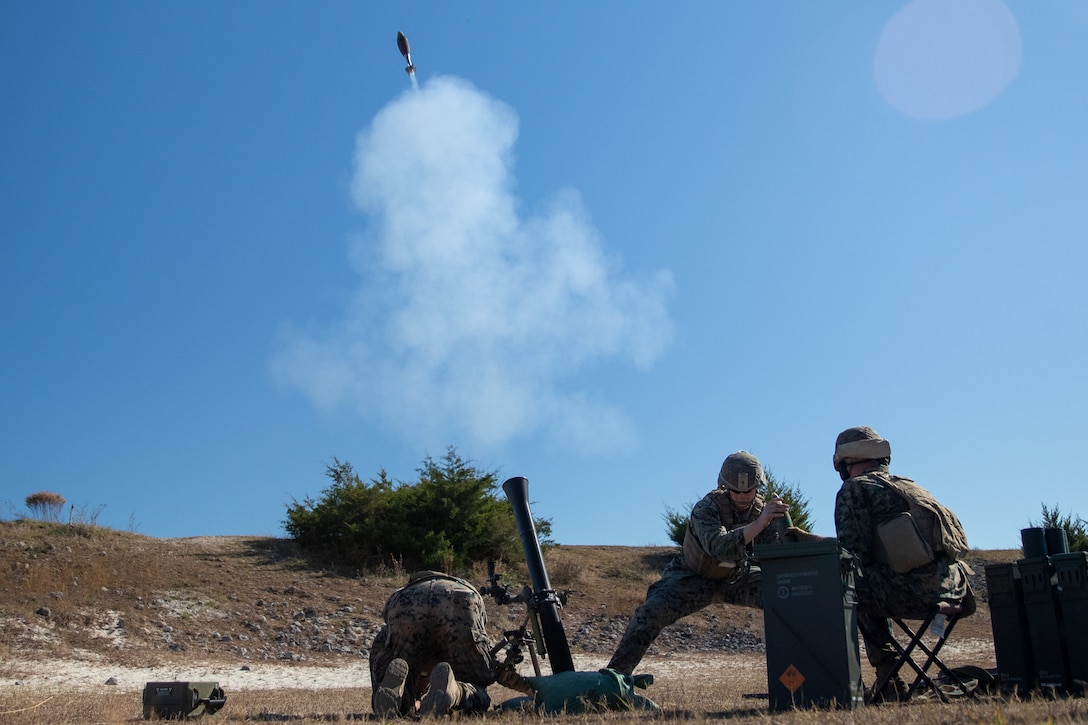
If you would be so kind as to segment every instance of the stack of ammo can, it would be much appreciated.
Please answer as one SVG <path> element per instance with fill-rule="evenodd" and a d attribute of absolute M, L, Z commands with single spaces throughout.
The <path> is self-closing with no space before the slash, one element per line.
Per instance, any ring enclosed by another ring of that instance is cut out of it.
<path fill-rule="evenodd" d="M 1088 552 L 1069 553 L 1065 530 L 1060 528 L 1029 528 L 1021 531 L 1024 558 L 1014 563 L 990 564 L 985 569 L 999 681 L 1002 688 L 1024 694 L 1039 692 L 1051 694 L 1084 694 L 1088 673 Z"/>

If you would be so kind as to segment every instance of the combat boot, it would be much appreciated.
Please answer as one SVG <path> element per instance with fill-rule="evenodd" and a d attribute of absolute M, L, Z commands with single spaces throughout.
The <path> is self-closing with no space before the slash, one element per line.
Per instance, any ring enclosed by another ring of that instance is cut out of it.
<path fill-rule="evenodd" d="M 419 715 L 424 718 L 433 717 L 443 717 L 449 714 L 452 709 L 460 705 L 462 698 L 462 691 L 449 664 L 441 661 L 431 671 L 429 686 L 420 704 Z"/>
<path fill-rule="evenodd" d="M 373 697 L 373 708 L 376 715 L 381 718 L 386 719 L 400 717 L 402 713 L 401 709 L 404 693 L 405 685 L 409 671 L 408 665 L 405 660 L 398 658 L 391 661 L 376 692 Z"/>
<path fill-rule="evenodd" d="M 898 674 L 888 680 L 879 692 L 870 691 L 869 704 L 880 704 L 898 702 L 905 702 L 908 698 L 908 686 Z M 876 668 L 876 678 L 874 685 L 894 669 L 895 663 L 890 663 L 885 665 L 881 665 Z"/>

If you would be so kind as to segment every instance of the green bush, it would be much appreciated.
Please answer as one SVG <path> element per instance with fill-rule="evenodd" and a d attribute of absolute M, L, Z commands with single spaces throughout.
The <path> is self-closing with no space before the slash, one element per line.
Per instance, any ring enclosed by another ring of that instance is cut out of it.
<path fill-rule="evenodd" d="M 667 506 L 665 511 L 662 516 L 666 524 L 666 532 L 670 541 L 674 542 L 677 546 L 683 546 L 683 541 L 686 533 L 691 510 L 694 506 L 694 501 L 685 505 L 683 509 L 677 510 Z"/>
<path fill-rule="evenodd" d="M 482 471 L 462 460 L 451 446 L 440 462 L 427 456 L 418 470 L 419 480 L 413 483 L 392 481 L 382 469 L 376 478 L 364 483 L 349 463 L 336 460 L 325 468 L 332 483 L 318 499 L 294 500 L 287 508 L 284 530 L 312 557 L 336 567 L 370 568 L 383 566 L 408 569 L 427 568 L 451 571 L 466 570 L 473 563 L 490 559 L 515 560 L 523 558 L 516 522 L 508 502 L 497 497 L 497 473 Z M 550 520 L 537 521 L 538 536 L 546 539 L 551 530 Z"/>

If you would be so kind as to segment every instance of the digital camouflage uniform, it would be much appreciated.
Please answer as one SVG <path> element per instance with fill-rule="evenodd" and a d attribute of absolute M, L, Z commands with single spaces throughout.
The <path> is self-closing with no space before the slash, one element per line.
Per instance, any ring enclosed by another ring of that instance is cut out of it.
<path fill-rule="evenodd" d="M 491 706 L 486 687 L 495 681 L 495 662 L 490 653 L 491 646 L 486 629 L 486 616 L 483 598 L 475 587 L 467 581 L 438 572 L 425 571 L 413 574 L 406 586 L 395 591 L 387 601 L 383 611 L 385 625 L 376 636 L 369 655 L 372 693 L 376 693 L 390 663 L 398 658 L 408 662 L 409 670 L 401 706 L 401 714 L 411 713 L 425 688 L 426 680 L 434 666 L 441 662 L 449 664 L 461 690 L 460 702 L 455 708 L 467 712 L 483 712 Z"/>
<path fill-rule="evenodd" d="M 894 573 L 888 564 L 877 561 L 876 526 L 909 509 L 907 501 L 880 480 L 889 476 L 886 465 L 881 465 L 874 471 L 845 480 L 836 497 L 835 512 L 836 533 L 841 546 L 854 554 L 861 568 L 855 580 L 858 603 L 858 627 L 864 641 L 868 659 L 874 667 L 886 666 L 896 659 L 889 617 L 911 617 L 929 612 L 941 600 L 956 604 L 963 603 L 966 615 L 974 611 L 974 602 L 964 565 L 951 560 L 941 551 L 934 561 L 905 573 Z"/>
<path fill-rule="evenodd" d="M 687 564 L 683 555 L 676 555 L 664 569 L 660 579 L 649 587 L 645 601 L 635 611 L 614 654 L 606 667 L 630 675 L 661 631 L 683 617 L 696 612 L 713 603 L 727 603 L 757 608 L 762 606 L 760 568 L 749 559 L 753 543 L 774 543 L 779 539 L 770 525 L 749 544 L 745 545 L 743 527 L 759 517 L 765 503 L 758 494 L 747 512 L 739 512 L 729 498 L 728 491 L 720 488 L 707 494 L 692 509 L 689 525 L 705 552 L 720 562 L 734 562 L 738 564 L 735 574 L 727 578 L 708 578 L 697 573 Z"/>

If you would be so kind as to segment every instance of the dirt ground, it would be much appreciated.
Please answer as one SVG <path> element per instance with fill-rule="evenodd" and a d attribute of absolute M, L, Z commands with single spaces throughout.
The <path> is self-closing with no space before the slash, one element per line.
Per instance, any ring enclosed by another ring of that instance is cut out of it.
<path fill-rule="evenodd" d="M 85 653 L 82 658 L 11 660 L 4 663 L 6 675 L 0 679 L 0 687 L 22 686 L 50 691 L 67 689 L 78 690 L 108 687 L 138 691 L 149 681 L 216 681 L 230 693 L 244 690 L 370 688 L 368 662 L 363 660 L 324 664 L 283 664 L 268 662 L 241 665 L 236 662 L 196 661 L 166 665 L 128 666 L 109 661 L 106 657 Z M 730 677 L 741 677 L 750 682 L 754 692 L 766 692 L 766 656 L 762 653 L 730 653 L 678 652 L 670 655 L 652 655 L 645 658 L 637 671 L 653 674 L 656 683 L 669 684 L 714 679 L 728 671 Z M 986 668 L 994 667 L 992 641 L 977 639 L 950 639 L 944 650 L 943 658 L 953 664 L 970 664 Z M 594 671 L 607 665 L 608 656 L 573 652 L 577 671 Z M 862 662 L 863 678 L 871 678 L 871 669 Z M 526 675 L 534 674 L 526 662 L 519 669 Z M 545 661 L 544 674 L 550 673 Z"/>
<path fill-rule="evenodd" d="M 105 529 L 74 529 L 37 522 L 0 522 L 0 667 L 0 686 L 63 688 L 107 687 L 140 688 L 148 681 L 214 680 L 230 690 L 369 687 L 368 645 L 381 626 L 381 608 L 390 593 L 405 582 L 407 573 L 395 570 L 347 575 L 321 570 L 305 560 L 289 541 L 264 537 L 200 537 L 164 540 Z M 607 662 L 631 614 L 676 549 L 664 547 L 559 546 L 545 553 L 553 587 L 569 595 L 561 615 L 577 668 L 582 671 L 599 669 Z M 729 671 L 751 673 L 754 687 L 766 682 L 762 611 L 716 604 L 665 629 L 638 670 L 666 682 Z M 944 651 L 950 663 L 995 667 L 984 574 L 986 563 L 1013 560 L 1019 552 L 972 552 L 979 611 L 960 625 Z M 517 627 L 525 617 L 522 609 L 493 605 L 487 612 L 494 632 Z M 523 567 L 511 564 L 503 579 L 518 586 L 528 579 Z M 461 573 L 483 585 L 486 570 Z"/>

